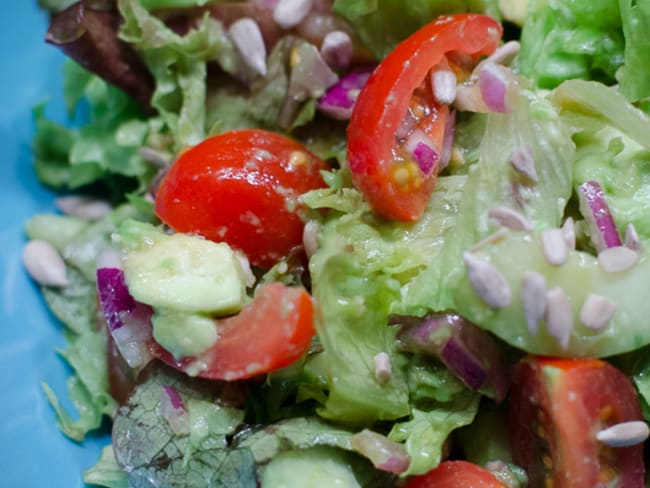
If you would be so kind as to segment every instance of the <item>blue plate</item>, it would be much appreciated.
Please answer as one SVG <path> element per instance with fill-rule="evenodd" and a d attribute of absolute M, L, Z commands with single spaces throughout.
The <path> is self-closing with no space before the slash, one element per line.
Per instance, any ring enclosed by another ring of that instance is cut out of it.
<path fill-rule="evenodd" d="M 41 389 L 41 382 L 47 382 L 62 397 L 66 397 L 66 379 L 71 373 L 54 349 L 63 346 L 62 328 L 48 312 L 36 286 L 32 283 L 22 268 L 23 227 L 25 220 L 35 213 L 53 211 L 53 195 L 40 187 L 33 173 L 30 144 L 33 131 L 31 107 L 48 99 L 48 115 L 58 121 L 65 122 L 65 112 L 62 96 L 62 78 L 60 70 L 64 58 L 57 50 L 43 42 L 48 19 L 36 6 L 38 0 L 21 0 L 6 6 L 0 19 L 0 44 L 3 54 L 3 67 L 0 82 L 0 162 L 2 174 L 0 181 L 0 250 L 0 454 L 0 487 L 84 487 L 80 472 L 94 464 L 102 447 L 110 441 L 106 435 L 88 438 L 82 445 L 65 438 L 56 427 L 54 415 Z"/>

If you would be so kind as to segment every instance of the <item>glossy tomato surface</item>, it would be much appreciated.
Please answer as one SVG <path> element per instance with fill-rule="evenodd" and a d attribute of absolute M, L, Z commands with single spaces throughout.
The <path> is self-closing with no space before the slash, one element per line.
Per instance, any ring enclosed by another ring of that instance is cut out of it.
<path fill-rule="evenodd" d="M 310 295 L 302 288 L 292 287 L 276 282 L 261 285 L 252 302 L 244 306 L 237 315 L 215 321 L 218 331 L 218 339 L 212 347 L 195 358 L 187 358 L 177 363 L 167 351 L 159 349 L 157 355 L 164 361 L 180 370 L 194 369 L 199 377 L 230 381 L 248 378 L 284 367 L 299 359 L 308 349 L 315 332 L 313 320 L 313 305 Z"/>
<path fill-rule="evenodd" d="M 307 191 L 324 186 L 320 171 L 328 168 L 323 162 L 299 143 L 275 133 L 259 130 L 237 130 L 211 137 L 182 153 L 162 181 L 156 195 L 156 212 L 160 219 L 178 232 L 195 233 L 215 241 L 225 242 L 245 253 L 254 265 L 268 268 L 287 255 L 294 246 L 301 245 L 303 226 L 299 196 Z"/>
<path fill-rule="evenodd" d="M 491 473 L 487 470 L 475 464 L 465 461 L 445 461 L 433 470 L 423 475 L 415 477 L 407 483 L 406 488 L 506 488 L 506 486 Z"/>
<path fill-rule="evenodd" d="M 387 218 L 406 221 L 417 220 L 421 215 L 435 185 L 437 172 L 426 175 L 420 175 L 415 184 L 403 185 L 394 177 L 394 157 L 395 135 L 407 112 L 414 91 L 422 85 L 431 68 L 443 62 L 447 53 L 462 53 L 475 58 L 492 53 L 498 46 L 502 31 L 500 24 L 488 16 L 473 14 L 461 14 L 441 17 L 420 29 L 396 47 L 381 63 L 373 73 L 357 98 L 348 129 L 348 163 L 353 174 L 354 183 L 363 193 L 375 212 Z M 427 129 L 435 139 L 440 139 L 449 113 L 448 106 L 435 108 Z"/>
<path fill-rule="evenodd" d="M 529 487 L 580 488 L 613 487 L 630 488 L 643 487 L 644 471 L 642 444 L 626 447 L 612 448 L 598 441 L 595 437 L 599 431 L 617 423 L 642 419 L 639 403 L 635 390 L 626 376 L 608 363 L 600 360 L 578 359 L 574 360 L 539 357 L 528 357 L 516 365 L 510 400 L 510 432 L 514 461 L 528 472 Z"/>

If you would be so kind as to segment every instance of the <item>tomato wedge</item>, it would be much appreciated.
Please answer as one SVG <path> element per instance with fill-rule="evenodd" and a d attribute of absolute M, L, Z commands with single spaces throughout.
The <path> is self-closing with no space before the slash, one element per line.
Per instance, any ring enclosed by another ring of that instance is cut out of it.
<path fill-rule="evenodd" d="M 211 137 L 182 153 L 162 181 L 156 194 L 155 211 L 162 221 L 178 232 L 194 233 L 215 241 L 223 241 L 245 253 L 252 264 L 268 269 L 302 242 L 303 222 L 300 215 L 303 208 L 299 200 L 300 195 L 310 190 L 324 186 L 320 171 L 329 167 L 300 143 L 275 133 L 261 130 L 237 130 Z"/>
<path fill-rule="evenodd" d="M 527 471 L 530 487 L 579 488 L 610 487 L 641 488 L 644 481 L 643 444 L 614 448 L 597 441 L 596 434 L 601 430 L 617 423 L 642 419 L 638 398 L 632 385 L 625 375 L 605 361 L 593 359 L 562 359 L 543 357 L 528 357 L 515 366 L 510 402 L 510 437 L 515 462 Z"/>
<path fill-rule="evenodd" d="M 418 220 L 435 186 L 439 164 L 441 158 L 450 115 L 449 107 L 434 100 L 427 75 L 436 70 L 451 66 L 461 70 L 458 60 L 470 60 L 470 69 L 480 56 L 491 54 L 498 46 L 502 31 L 499 22 L 487 16 L 475 14 L 461 14 L 442 17 L 420 29 L 396 47 L 380 64 L 373 73 L 357 98 L 348 129 L 348 163 L 353 175 L 353 180 L 377 214 L 392 219 L 407 221 Z M 433 156 L 424 161 L 407 148 L 409 138 L 415 134 L 428 142 L 422 147 Z M 401 135 L 405 121 L 409 123 L 408 134 Z"/>
<path fill-rule="evenodd" d="M 248 378 L 284 367 L 299 359 L 308 349 L 315 331 L 313 323 L 313 305 L 310 295 L 302 288 L 288 286 L 277 282 L 261 285 L 252 302 L 244 306 L 237 315 L 215 321 L 218 331 L 218 338 L 214 345 L 199 356 L 176 361 L 170 353 L 159 347 L 156 354 L 163 361 L 178 369 L 195 372 L 198 377 L 230 381 Z"/>
<path fill-rule="evenodd" d="M 506 488 L 505 484 L 499 480 L 491 473 L 487 470 L 475 464 L 465 461 L 445 461 L 436 468 L 425 474 L 414 478 L 407 483 L 406 488 L 459 488 L 463 487 L 480 488 Z"/>

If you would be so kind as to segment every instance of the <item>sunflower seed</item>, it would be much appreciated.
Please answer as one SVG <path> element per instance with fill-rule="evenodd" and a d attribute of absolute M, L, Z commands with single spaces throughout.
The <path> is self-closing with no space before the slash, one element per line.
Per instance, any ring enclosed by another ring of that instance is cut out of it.
<path fill-rule="evenodd" d="M 583 325 L 593 330 L 599 330 L 606 326 L 612 318 L 617 308 L 616 304 L 611 301 L 607 298 L 603 296 L 595 294 L 589 294 L 586 298 L 580 312 L 580 320 Z"/>
<path fill-rule="evenodd" d="M 606 429 L 599 431 L 596 435 L 597 440 L 611 447 L 626 447 L 636 445 L 644 442 L 650 434 L 650 430 L 645 422 L 641 421 L 630 421 L 613 425 Z"/>
<path fill-rule="evenodd" d="M 385 383 L 391 380 L 392 376 L 392 370 L 391 361 L 389 355 L 385 352 L 381 352 L 373 357 L 374 362 L 375 376 L 378 381 L 382 383 Z"/>
<path fill-rule="evenodd" d="M 641 252 L 641 242 L 635 227 L 632 223 L 629 223 L 626 228 L 625 233 L 625 246 L 637 252 Z"/>
<path fill-rule="evenodd" d="M 576 237 L 574 223 L 573 219 L 569 216 L 564 223 L 561 228 L 563 237 L 568 249 L 570 250 L 574 250 L 576 245 Z"/>
<path fill-rule="evenodd" d="M 352 41 L 349 35 L 345 32 L 336 30 L 328 33 L 323 39 L 320 49 L 321 56 L 329 66 L 336 68 L 344 68 L 350 65 L 353 54 L 353 48 Z"/>
<path fill-rule="evenodd" d="M 510 305 L 512 297 L 511 290 L 504 276 L 491 264 L 469 253 L 464 253 L 464 260 L 468 273 L 468 277 L 473 288 L 477 295 L 486 303 L 492 307 L 497 308 L 502 308 Z"/>
<path fill-rule="evenodd" d="M 521 231 L 532 231 L 534 227 L 532 223 L 524 216 L 520 213 L 506 206 L 498 205 L 489 209 L 488 214 L 489 218 L 510 229 Z"/>
<path fill-rule="evenodd" d="M 565 263 L 568 257 L 568 250 L 562 229 L 555 228 L 551 229 L 548 229 L 542 232 L 541 237 L 544 257 L 548 263 L 554 266 L 559 266 Z"/>
<path fill-rule="evenodd" d="M 275 7 L 273 11 L 273 19 L 277 25 L 284 29 L 291 29 L 299 24 L 307 17 L 313 6 L 313 0 L 280 0 Z"/>
<path fill-rule="evenodd" d="M 241 18 L 233 23 L 229 29 L 229 33 L 244 62 L 254 71 L 260 75 L 265 76 L 267 72 L 266 57 L 266 48 L 259 25 L 251 18 Z"/>
<path fill-rule="evenodd" d="M 318 250 L 319 246 L 318 238 L 318 234 L 320 230 L 320 225 L 317 221 L 313 220 L 309 220 L 305 225 L 303 231 L 303 245 L 306 253 L 309 258 Z"/>
<path fill-rule="evenodd" d="M 433 72 L 431 79 L 434 97 L 436 101 L 442 104 L 451 104 L 455 101 L 457 90 L 457 78 L 453 71 L 446 69 L 440 69 Z"/>
<path fill-rule="evenodd" d="M 111 205 L 106 201 L 87 197 L 73 196 L 60 197 L 55 200 L 55 204 L 57 208 L 67 215 L 79 218 L 85 220 L 97 220 L 107 215 L 112 209 Z"/>
<path fill-rule="evenodd" d="M 598 262 L 602 269 L 607 272 L 619 272 L 630 268 L 639 260 L 639 253 L 625 246 L 616 246 L 605 249 L 598 254 Z"/>
<path fill-rule="evenodd" d="M 66 275 L 66 266 L 61 256 L 52 245 L 44 241 L 36 240 L 31 240 L 24 246 L 22 257 L 25 268 L 31 277 L 38 283 L 45 286 L 54 286 L 63 287 L 68 285 L 68 281 Z"/>
<path fill-rule="evenodd" d="M 529 179 L 534 182 L 538 181 L 532 150 L 529 145 L 524 145 L 513 150 L 509 157 L 508 162 L 515 171 L 525 176 Z"/>
<path fill-rule="evenodd" d="M 562 288 L 553 288 L 546 293 L 546 320 L 549 333 L 557 340 L 559 345 L 565 350 L 568 346 L 573 325 L 572 308 L 568 297 Z"/>
<path fill-rule="evenodd" d="M 475 252 L 489 245 L 495 244 L 505 239 L 509 235 L 509 231 L 506 227 L 502 227 L 486 237 L 480 241 L 474 244 L 470 249 L 471 252 Z"/>
<path fill-rule="evenodd" d="M 545 277 L 540 273 L 533 271 L 528 271 L 523 274 L 521 296 L 526 317 L 528 329 L 531 334 L 537 334 L 539 321 L 544 317 L 546 306 L 546 297 L 547 289 Z"/>

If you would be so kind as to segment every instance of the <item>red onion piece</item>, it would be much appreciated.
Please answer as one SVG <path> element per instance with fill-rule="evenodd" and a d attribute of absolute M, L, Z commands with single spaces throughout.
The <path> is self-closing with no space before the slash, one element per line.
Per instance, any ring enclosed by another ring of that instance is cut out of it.
<path fill-rule="evenodd" d="M 442 170 L 447 167 L 451 159 L 455 134 L 456 118 L 456 111 L 452 110 L 446 121 L 445 131 L 444 133 L 440 157 L 439 170 Z"/>
<path fill-rule="evenodd" d="M 105 318 L 106 322 L 118 349 L 129 366 L 133 368 L 144 367 L 153 357 L 149 346 L 153 343 L 151 319 L 152 311 L 150 307 L 135 301 L 126 287 L 123 271 L 117 268 L 98 268 L 97 273 L 97 286 L 100 306 Z"/>
<path fill-rule="evenodd" d="M 404 146 L 407 152 L 409 152 L 417 163 L 423 174 L 428 175 L 433 171 L 439 159 L 439 156 L 434 147 L 433 141 L 422 131 L 416 128 L 409 136 Z"/>
<path fill-rule="evenodd" d="M 361 70 L 353 71 L 345 75 L 336 83 L 328 89 L 324 96 L 319 99 L 317 106 L 319 110 L 333 118 L 339 120 L 346 120 L 350 118 L 358 94 L 365 84 L 372 72 L 372 68 L 367 68 Z"/>
<path fill-rule="evenodd" d="M 592 243 L 598 251 L 613 247 L 621 246 L 622 242 L 614 221 L 607 204 L 603 190 L 599 183 L 595 181 L 587 181 L 578 187 L 579 205 L 580 210 L 588 226 Z"/>
<path fill-rule="evenodd" d="M 510 110 L 507 105 L 507 93 L 510 82 L 508 74 L 508 68 L 494 63 L 485 63 L 480 70 L 478 82 L 479 88 L 484 102 L 488 109 L 493 112 L 506 113 Z"/>
<path fill-rule="evenodd" d="M 397 474 L 405 472 L 408 468 L 410 464 L 410 459 L 404 445 L 390 440 L 385 436 L 369 430 L 365 429 L 362 431 L 353 435 L 350 439 L 352 449 L 370 460 L 377 469 Z"/>
<path fill-rule="evenodd" d="M 179 393 L 174 387 L 166 385 L 161 386 L 160 410 L 163 417 L 169 424 L 173 432 L 178 435 L 184 435 L 189 433 L 190 429 L 189 416 Z"/>
<path fill-rule="evenodd" d="M 496 342 L 489 334 L 457 314 L 431 314 L 422 318 L 403 316 L 392 317 L 389 323 L 400 324 L 401 328 L 397 335 L 397 346 L 401 351 L 432 355 L 438 358 L 467 386 L 474 390 L 479 390 L 497 401 L 501 401 L 505 398 L 508 388 L 508 379 L 507 366 Z"/>

